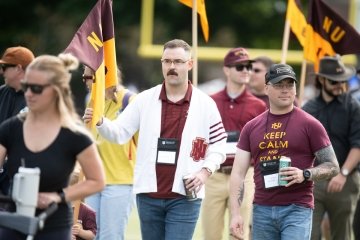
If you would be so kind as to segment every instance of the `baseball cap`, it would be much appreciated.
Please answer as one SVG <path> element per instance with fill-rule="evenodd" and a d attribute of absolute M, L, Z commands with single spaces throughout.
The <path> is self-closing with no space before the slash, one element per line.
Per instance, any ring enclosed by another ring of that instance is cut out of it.
<path fill-rule="evenodd" d="M 29 65 L 34 58 L 34 54 L 27 48 L 20 46 L 16 46 L 18 47 L 13 47 L 7 48 L 2 57 L 0 60 L 0 64 L 13 64 L 15 65 L 20 64 L 23 68 L 24 69 Z"/>
<path fill-rule="evenodd" d="M 270 83 L 274 84 L 279 82 L 284 79 L 289 78 L 297 82 L 296 75 L 291 66 L 286 64 L 273 64 L 268 71 L 265 76 L 266 83 L 270 82 Z"/>
<path fill-rule="evenodd" d="M 354 68 L 345 66 L 343 62 L 341 60 L 340 55 L 337 55 L 333 57 L 331 56 L 326 56 L 321 59 L 319 65 L 319 72 L 315 75 L 324 77 L 333 81 L 337 81 L 339 82 L 346 81 L 350 80 L 351 77 L 355 75 L 356 72 Z"/>
<path fill-rule="evenodd" d="M 224 59 L 224 66 L 234 66 L 240 63 L 247 62 L 245 63 L 250 63 L 254 61 L 252 60 L 250 60 L 248 52 L 245 48 L 240 47 L 238 48 L 234 48 L 230 50 L 229 51 L 226 55 Z"/>

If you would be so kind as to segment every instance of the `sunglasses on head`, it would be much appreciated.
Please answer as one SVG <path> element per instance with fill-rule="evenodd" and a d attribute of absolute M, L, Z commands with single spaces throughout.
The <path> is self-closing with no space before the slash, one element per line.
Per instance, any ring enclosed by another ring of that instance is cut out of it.
<path fill-rule="evenodd" d="M 37 84 L 31 84 L 23 82 L 21 83 L 21 87 L 24 93 L 29 89 L 30 89 L 32 93 L 37 94 L 42 94 L 43 90 L 47 87 L 51 85 L 52 84 L 43 84 L 45 85 Z"/>
<path fill-rule="evenodd" d="M 1 68 L 4 72 L 7 68 L 11 67 L 15 67 L 17 65 L 13 64 L 1 64 Z"/>
<path fill-rule="evenodd" d="M 347 81 L 335 81 L 328 79 L 327 79 L 330 84 L 330 85 L 334 85 L 341 84 L 345 83 Z"/>
<path fill-rule="evenodd" d="M 245 67 L 248 71 L 250 71 L 252 70 L 252 65 L 250 64 L 246 65 L 236 65 L 235 67 L 237 71 L 243 71 Z"/>

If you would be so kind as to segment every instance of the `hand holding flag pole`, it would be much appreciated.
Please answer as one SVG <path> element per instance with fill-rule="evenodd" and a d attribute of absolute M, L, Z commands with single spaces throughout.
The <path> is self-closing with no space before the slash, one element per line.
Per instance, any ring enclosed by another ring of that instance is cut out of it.
<path fill-rule="evenodd" d="M 98 0 L 98 1 L 76 33 L 69 45 L 65 50 L 65 52 L 70 53 L 77 57 L 81 62 L 90 68 L 95 71 L 95 83 L 92 84 L 91 95 L 89 103 L 94 110 L 94 115 L 90 127 L 94 128 L 96 123 L 99 121 L 104 112 L 105 100 L 105 89 L 117 85 L 117 72 L 116 55 L 112 6 L 112 0 Z"/>

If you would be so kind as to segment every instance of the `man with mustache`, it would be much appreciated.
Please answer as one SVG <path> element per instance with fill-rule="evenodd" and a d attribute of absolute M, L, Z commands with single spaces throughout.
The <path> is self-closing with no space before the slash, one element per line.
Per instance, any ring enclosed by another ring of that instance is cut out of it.
<path fill-rule="evenodd" d="M 331 239 L 353 239 L 352 224 L 359 193 L 360 183 L 360 177 L 359 173 L 356 169 L 360 156 L 360 104 L 346 90 L 348 80 L 355 74 L 355 70 L 351 67 L 345 66 L 338 55 L 334 57 L 326 56 L 320 60 L 319 72 L 316 75 L 316 88 L 320 90 L 319 96 L 311 100 L 304 105 L 303 109 L 319 120 L 323 125 L 329 136 L 335 152 L 341 170 L 339 174 L 324 182 L 316 182 L 314 187 L 315 207 L 313 214 L 313 229 L 311 239 L 315 240 L 320 239 L 320 223 L 326 211 L 329 217 L 331 229 Z"/>
<path fill-rule="evenodd" d="M 199 213 L 204 191 L 203 185 L 209 176 L 217 170 L 226 157 L 224 149 L 227 137 L 219 112 L 215 103 L 210 97 L 193 86 L 187 76 L 193 65 L 190 46 L 184 40 L 174 39 L 164 44 L 161 62 L 164 79 L 163 83 L 141 93 L 128 106 L 118 118 L 113 121 L 103 117 L 97 124 L 97 128 L 100 134 L 111 141 L 122 144 L 126 142 L 139 130 L 137 157 L 135 168 L 133 190 L 136 195 L 137 205 L 141 229 L 142 239 L 147 240 L 159 239 L 168 240 L 188 240 L 192 239 Z M 191 191 L 195 191 L 197 198 L 186 199 L 183 177 L 191 173 L 191 178 L 186 181 L 186 188 Z M 92 109 L 86 109 L 84 116 L 85 123 L 92 120 Z"/>

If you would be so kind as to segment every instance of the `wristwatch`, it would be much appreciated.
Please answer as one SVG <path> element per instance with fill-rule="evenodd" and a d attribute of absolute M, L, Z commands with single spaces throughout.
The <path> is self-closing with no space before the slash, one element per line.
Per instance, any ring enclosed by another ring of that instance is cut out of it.
<path fill-rule="evenodd" d="M 303 174 L 305 181 L 308 181 L 311 177 L 311 171 L 307 169 L 305 169 L 304 171 L 303 169 Z"/>
<path fill-rule="evenodd" d="M 64 193 L 63 189 L 62 189 L 58 191 L 58 194 L 61 200 L 60 203 L 66 203 L 65 193 Z"/>
<path fill-rule="evenodd" d="M 347 177 L 349 174 L 349 170 L 345 168 L 342 168 L 340 172 L 342 176 L 343 175 L 345 177 Z"/>
<path fill-rule="evenodd" d="M 210 176 L 212 173 L 211 169 L 207 167 L 203 167 L 203 169 L 205 169 L 209 174 L 210 172 Z"/>

